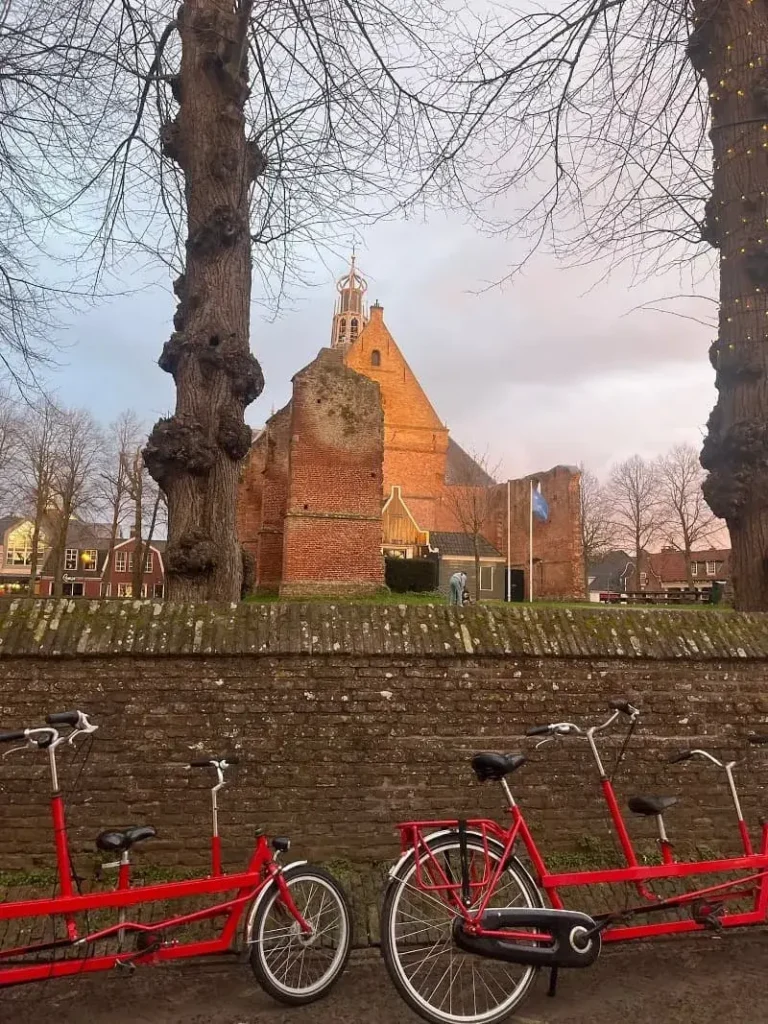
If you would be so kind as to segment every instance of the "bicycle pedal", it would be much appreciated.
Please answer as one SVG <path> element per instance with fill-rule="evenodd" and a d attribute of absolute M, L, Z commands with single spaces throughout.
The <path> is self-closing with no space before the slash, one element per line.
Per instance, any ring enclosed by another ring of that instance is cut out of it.
<path fill-rule="evenodd" d="M 117 960 L 115 963 L 115 967 L 120 968 L 128 972 L 129 975 L 132 975 L 136 970 L 136 965 L 129 961 L 125 961 Z"/>

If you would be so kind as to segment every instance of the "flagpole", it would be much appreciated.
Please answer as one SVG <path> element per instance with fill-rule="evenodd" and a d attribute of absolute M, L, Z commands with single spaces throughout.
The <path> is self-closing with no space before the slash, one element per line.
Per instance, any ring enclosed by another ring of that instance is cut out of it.
<path fill-rule="evenodd" d="M 533 602 L 533 480 L 531 477 L 530 484 L 529 517 L 529 602 Z"/>
<path fill-rule="evenodd" d="M 507 562 L 506 600 L 511 602 L 511 508 L 511 483 L 508 478 L 507 485 Z"/>

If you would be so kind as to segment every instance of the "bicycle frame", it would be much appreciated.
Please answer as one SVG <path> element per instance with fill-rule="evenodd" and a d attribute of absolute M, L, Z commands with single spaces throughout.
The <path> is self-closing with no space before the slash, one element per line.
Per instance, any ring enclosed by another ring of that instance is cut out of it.
<path fill-rule="evenodd" d="M 283 876 L 283 868 L 275 859 L 266 836 L 259 834 L 246 871 L 229 874 L 222 872 L 216 797 L 223 784 L 221 770 L 217 768 L 219 781 L 212 791 L 213 821 L 211 844 L 211 873 L 208 877 L 131 887 L 129 855 L 121 855 L 115 887 L 109 891 L 79 895 L 73 891 L 63 795 L 58 787 L 55 754 L 56 742 L 48 746 L 52 785 L 50 806 L 54 835 L 60 895 L 50 898 L 0 903 L 0 922 L 48 916 L 63 917 L 68 937 L 34 945 L 0 950 L 0 986 L 134 965 L 232 952 L 243 910 L 272 883 L 278 886 L 283 904 L 306 934 L 312 931 L 296 907 Z M 234 892 L 231 897 L 204 909 L 167 918 L 150 926 L 125 920 L 122 912 L 131 907 L 198 896 L 210 896 Z M 180 943 L 167 941 L 162 933 L 192 923 L 219 917 L 226 918 L 217 938 Z M 75 914 L 114 908 L 121 913 L 117 923 L 82 936 L 78 935 Z M 142 937 L 146 945 L 140 948 L 97 956 L 86 955 L 93 943 L 112 937 L 123 938 L 128 932 Z M 84 956 L 67 959 L 9 963 L 15 958 L 80 947 L 84 949 Z"/>
<path fill-rule="evenodd" d="M 661 865 L 641 865 L 638 860 L 611 782 L 604 772 L 593 738 L 593 729 L 587 735 L 600 772 L 602 792 L 626 862 L 626 867 L 558 873 L 550 872 L 505 779 L 500 782 L 508 800 L 511 825 L 507 830 L 490 819 L 419 821 L 398 824 L 403 857 L 416 853 L 416 886 L 446 898 L 474 935 L 500 939 L 543 940 L 552 938 L 544 933 L 485 930 L 480 923 L 518 842 L 523 844 L 533 868 L 535 882 L 544 890 L 553 909 L 566 909 L 560 890 L 603 884 L 634 884 L 644 902 L 639 905 L 595 916 L 604 943 L 706 930 L 708 922 L 694 919 L 629 925 L 625 923 L 635 917 L 673 909 L 704 900 L 719 905 L 733 899 L 752 898 L 752 910 L 717 914 L 718 928 L 740 927 L 765 923 L 768 916 L 768 822 L 763 822 L 760 851 L 753 852 L 750 836 L 742 814 L 732 774 L 733 763 L 724 766 L 703 751 L 699 751 L 725 769 L 739 824 L 743 856 L 703 861 L 677 861 L 659 818 Z M 468 879 L 470 900 L 462 901 L 461 884 L 450 879 L 427 845 L 430 831 L 455 830 L 463 827 L 481 839 L 485 853 L 481 879 Z M 704 874 L 715 875 L 745 871 L 743 877 L 660 900 L 644 884 L 665 879 L 680 879 Z M 489 856 L 491 845 L 503 852 L 492 869 Z"/>

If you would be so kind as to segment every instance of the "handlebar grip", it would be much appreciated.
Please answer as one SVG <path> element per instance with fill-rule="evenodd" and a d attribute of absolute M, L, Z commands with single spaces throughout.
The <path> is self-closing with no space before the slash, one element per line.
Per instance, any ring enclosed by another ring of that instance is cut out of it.
<path fill-rule="evenodd" d="M 667 760 L 667 764 L 675 764 L 690 759 L 693 755 L 693 750 L 688 749 L 671 756 Z"/>
<path fill-rule="evenodd" d="M 188 763 L 188 768 L 202 768 L 211 767 L 220 762 L 225 762 L 229 765 L 234 766 L 239 764 L 239 758 L 235 756 L 223 756 L 221 757 L 212 757 L 201 759 L 196 759 Z"/>
<path fill-rule="evenodd" d="M 538 726 L 532 727 L 526 730 L 526 736 L 546 735 L 551 733 L 552 729 L 552 725 L 546 725 L 544 726 Z"/>
<path fill-rule="evenodd" d="M 747 741 L 752 744 L 768 744 L 768 734 L 754 734 L 747 737 Z"/>
<path fill-rule="evenodd" d="M 608 702 L 609 709 L 613 710 L 617 710 L 627 715 L 631 715 L 636 710 L 629 701 L 622 699 L 613 699 Z"/>
<path fill-rule="evenodd" d="M 78 725 L 81 719 L 80 711 L 74 710 L 70 711 L 50 714 L 46 716 L 45 723 L 52 726 L 65 725 L 75 727 Z"/>
<path fill-rule="evenodd" d="M 0 743 L 13 742 L 13 741 L 26 740 L 26 730 L 17 730 L 0 733 Z"/>

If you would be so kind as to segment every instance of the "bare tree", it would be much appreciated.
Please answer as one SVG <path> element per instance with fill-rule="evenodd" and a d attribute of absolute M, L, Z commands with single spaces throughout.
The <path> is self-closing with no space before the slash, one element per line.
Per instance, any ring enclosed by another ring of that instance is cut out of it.
<path fill-rule="evenodd" d="M 31 541 L 29 594 L 34 595 L 41 561 L 42 541 L 45 534 L 46 518 L 52 506 L 55 484 L 55 475 L 62 434 L 62 413 L 48 398 L 41 398 L 28 409 L 22 418 L 21 427 L 22 442 L 18 453 L 17 468 L 23 502 L 30 511 L 33 524 Z"/>
<path fill-rule="evenodd" d="M 18 459 L 20 453 L 22 432 L 22 422 L 18 406 L 7 389 L 0 389 L 0 504 L 5 512 L 20 512 L 19 496 Z"/>
<path fill-rule="evenodd" d="M 109 518 L 110 526 L 109 550 L 108 557 L 110 561 L 122 526 L 130 512 L 130 487 L 128 467 L 131 456 L 139 451 L 146 433 L 139 419 L 132 410 L 126 410 L 108 429 L 105 440 L 105 451 L 103 465 L 98 475 L 98 486 L 99 504 Z"/>
<path fill-rule="evenodd" d="M 694 584 L 691 568 L 691 551 L 695 545 L 711 537 L 723 528 L 723 523 L 716 518 L 707 505 L 702 490 L 702 483 L 705 475 L 700 464 L 697 452 L 691 445 L 682 444 L 675 447 L 659 459 L 658 467 L 662 507 L 667 524 L 667 540 L 684 552 L 688 585 L 691 590 Z"/>
<path fill-rule="evenodd" d="M 72 519 L 93 509 L 97 500 L 97 486 L 99 463 L 104 451 L 103 439 L 100 430 L 89 412 L 76 409 L 61 412 L 58 434 L 58 443 L 55 447 L 49 514 L 52 524 L 53 596 L 62 596 L 67 534 Z"/>
<path fill-rule="evenodd" d="M 635 559 L 634 569 L 635 589 L 640 589 L 646 549 L 659 535 L 664 525 L 659 473 L 657 465 L 636 455 L 613 467 L 608 484 L 609 498 L 613 512 L 613 520 L 619 537 L 624 538 L 631 544 Z"/>
<path fill-rule="evenodd" d="M 327 0 L 313 4 L 239 0 L 123 0 L 73 0 L 80 19 L 68 38 L 69 52 L 93 58 L 97 67 L 86 76 L 75 59 L 81 91 L 101 119 L 90 143 L 89 211 L 100 198 L 102 215 L 96 232 L 105 264 L 124 243 L 158 256 L 176 273 L 174 331 L 163 350 L 159 365 L 175 379 L 176 401 L 173 414 L 157 422 L 145 449 L 146 465 L 167 496 L 169 524 L 166 564 L 171 598 L 238 600 L 243 562 L 236 535 L 235 510 L 238 468 L 251 443 L 243 411 L 263 390 L 262 370 L 250 350 L 251 279 L 254 269 L 264 291 L 280 293 L 289 274 L 301 275 L 301 246 L 350 236 L 365 217 L 370 221 L 438 181 L 443 143 L 449 144 L 471 86 L 460 87 L 456 49 L 445 28 L 454 5 L 440 0 Z M 299 256 L 288 262 L 290 246 L 298 246 Z"/>
<path fill-rule="evenodd" d="M 690 0 L 686 3 L 646 0 L 547 0 L 518 14 L 497 5 L 484 28 L 472 70 L 461 81 L 472 84 L 472 114 L 458 122 L 452 144 L 442 149 L 442 158 L 454 163 L 455 194 L 471 203 L 490 196 L 494 202 L 493 228 L 529 232 L 530 252 L 545 243 L 569 262 L 584 264 L 604 254 L 631 259 L 644 275 L 700 256 L 719 269 L 720 303 L 717 336 L 709 351 L 720 397 L 710 417 L 701 459 L 709 474 L 703 489 L 712 512 L 726 521 L 732 538 L 736 606 L 768 610 L 768 334 L 768 191 L 764 184 L 768 111 L 766 85 L 768 6 L 760 0 Z M 512 222 L 498 223 L 498 196 L 522 191 L 524 208 Z"/>
<path fill-rule="evenodd" d="M 492 497 L 492 486 L 499 466 L 490 466 L 487 455 L 480 455 L 470 450 L 467 479 L 462 485 L 453 485 L 445 488 L 443 498 L 445 505 L 463 533 L 471 537 L 474 560 L 475 574 L 475 600 L 480 601 L 480 589 L 481 547 L 495 515 L 495 507 Z"/>
<path fill-rule="evenodd" d="M 50 360 L 61 309 L 89 292 L 64 263 L 69 254 L 67 244 L 79 236 L 69 215 L 92 179 L 99 157 L 96 141 L 110 123 L 106 108 L 114 104 L 92 103 L 92 90 L 101 91 L 104 57 L 97 45 L 86 47 L 85 4 L 78 2 L 51 5 L 38 0 L 26 0 L 22 3 L 3 3 L 0 7 L 0 208 L 0 368 L 23 389 L 37 385 L 36 371 Z"/>
<path fill-rule="evenodd" d="M 584 562 L 585 592 L 589 592 L 589 566 L 616 543 L 617 529 L 610 497 L 596 475 L 582 464 L 580 468 L 580 498 L 581 532 Z"/>

